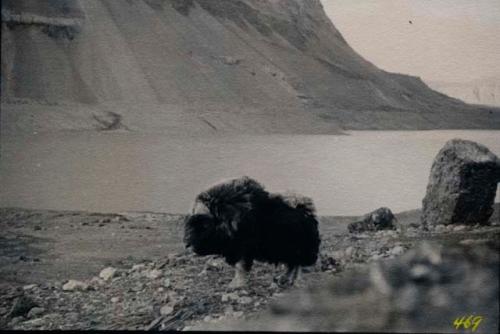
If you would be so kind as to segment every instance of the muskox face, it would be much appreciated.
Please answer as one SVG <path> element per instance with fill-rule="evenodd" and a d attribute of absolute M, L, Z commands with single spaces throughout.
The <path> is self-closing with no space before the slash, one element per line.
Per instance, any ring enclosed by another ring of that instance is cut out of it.
<path fill-rule="evenodd" d="M 221 232 L 219 223 L 209 211 L 201 203 L 196 203 L 193 210 L 193 214 L 187 217 L 185 221 L 185 228 L 184 241 L 187 247 L 192 247 L 195 253 L 199 255 L 221 254 L 227 241 L 227 237 Z"/>

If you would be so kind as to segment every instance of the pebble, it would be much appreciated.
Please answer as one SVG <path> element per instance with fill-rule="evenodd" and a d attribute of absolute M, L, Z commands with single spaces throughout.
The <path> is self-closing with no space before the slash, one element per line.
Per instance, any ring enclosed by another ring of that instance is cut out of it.
<path fill-rule="evenodd" d="M 107 281 L 114 277 L 117 271 L 116 268 L 111 267 L 107 267 L 100 272 L 99 277 L 103 279 L 105 281 Z"/>
<path fill-rule="evenodd" d="M 116 303 L 121 299 L 118 297 L 112 297 L 111 300 L 112 303 Z"/>
<path fill-rule="evenodd" d="M 171 306 L 169 305 L 165 305 L 161 307 L 160 312 L 161 315 L 164 316 L 171 314 L 174 310 L 175 309 Z"/>
<path fill-rule="evenodd" d="M 62 289 L 65 291 L 85 291 L 89 289 L 89 285 L 81 281 L 75 280 L 69 280 L 67 283 L 62 286 Z"/>
<path fill-rule="evenodd" d="M 132 272 L 137 271 L 141 271 L 145 269 L 145 264 L 135 264 L 137 265 L 133 265 L 131 269 Z"/>
<path fill-rule="evenodd" d="M 149 270 L 144 273 L 145 276 L 150 279 L 157 279 L 163 276 L 163 272 L 161 270 L 153 269 L 151 270 Z"/>
<path fill-rule="evenodd" d="M 237 318 L 239 318 L 243 316 L 244 312 L 242 311 L 236 311 L 238 312 L 233 312 L 233 315 Z"/>
<path fill-rule="evenodd" d="M 447 229 L 445 225 L 442 224 L 434 226 L 434 231 L 437 232 L 441 233 L 442 232 L 446 231 L 446 229 Z"/>
<path fill-rule="evenodd" d="M 27 317 L 30 318 L 36 318 L 40 316 L 41 314 L 45 313 L 45 309 L 41 307 L 34 307 L 28 312 Z"/>
<path fill-rule="evenodd" d="M 222 302 L 226 302 L 234 300 L 238 300 L 239 297 L 238 294 L 234 293 L 225 293 L 227 294 L 223 294 L 221 298 Z"/>
<path fill-rule="evenodd" d="M 394 247 L 390 252 L 392 255 L 396 255 L 397 256 L 403 254 L 405 250 L 403 247 L 398 245 L 399 246 Z"/>
<path fill-rule="evenodd" d="M 163 286 L 166 288 L 169 288 L 171 286 L 171 282 L 169 278 L 165 278 L 163 282 Z"/>
<path fill-rule="evenodd" d="M 238 303 L 241 304 L 248 304 L 252 303 L 252 298 L 247 296 L 243 296 L 238 299 Z"/>
<path fill-rule="evenodd" d="M 30 290 L 35 288 L 38 286 L 35 284 L 31 284 L 23 286 L 23 290 Z"/>
<path fill-rule="evenodd" d="M 465 225 L 457 225 L 453 227 L 453 231 L 456 232 L 462 231 L 466 229 L 468 227 Z"/>

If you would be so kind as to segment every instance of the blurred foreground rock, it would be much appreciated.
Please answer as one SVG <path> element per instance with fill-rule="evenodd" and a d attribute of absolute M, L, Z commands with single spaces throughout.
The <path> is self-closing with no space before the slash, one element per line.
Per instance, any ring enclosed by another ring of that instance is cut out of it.
<path fill-rule="evenodd" d="M 327 331 L 436 332 L 457 332 L 453 324 L 455 319 L 472 315 L 484 317 L 478 327 L 478 332 L 498 333 L 499 251 L 500 243 L 498 239 L 483 244 L 446 246 L 424 242 L 397 259 L 373 263 L 371 266 L 349 271 L 325 284 L 298 291 L 273 303 L 268 311 L 258 318 L 245 323 L 229 322 L 208 329 L 235 330 L 297 331 Z"/>
<path fill-rule="evenodd" d="M 434 160 L 429 179 L 426 196 L 423 201 L 422 223 L 424 226 L 456 224 L 487 224 L 493 212 L 493 207 L 497 186 L 500 181 L 500 160 L 486 147 L 475 142 L 458 139 L 454 139 L 446 143 Z"/>

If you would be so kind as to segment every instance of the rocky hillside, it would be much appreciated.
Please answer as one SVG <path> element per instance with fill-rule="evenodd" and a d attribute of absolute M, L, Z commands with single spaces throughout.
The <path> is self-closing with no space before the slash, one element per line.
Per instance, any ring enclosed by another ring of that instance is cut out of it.
<path fill-rule="evenodd" d="M 339 129 L 418 129 L 441 128 L 500 128 L 500 113 L 498 109 L 472 107 L 431 90 L 418 78 L 384 72 L 354 52 L 326 15 L 319 0 L 146 0 L 124 1 L 98 0 L 83 1 L 75 0 L 2 0 L 2 63 L 1 88 L 3 109 L 2 122 L 7 130 L 78 128 L 149 130 L 162 130 L 173 127 L 196 131 L 225 131 L 309 133 L 330 133 Z"/>

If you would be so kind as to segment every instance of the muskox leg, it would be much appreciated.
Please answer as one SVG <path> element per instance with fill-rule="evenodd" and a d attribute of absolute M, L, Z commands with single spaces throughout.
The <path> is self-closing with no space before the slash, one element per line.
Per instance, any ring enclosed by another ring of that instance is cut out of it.
<path fill-rule="evenodd" d="M 245 286 L 247 284 L 248 274 L 252 265 L 242 259 L 241 261 L 237 262 L 235 266 L 235 275 L 232 281 L 230 282 L 229 287 L 232 288 L 237 288 Z"/>
<path fill-rule="evenodd" d="M 278 284 L 283 286 L 286 285 L 293 286 L 296 280 L 300 279 L 300 275 L 301 267 L 297 265 L 293 266 L 294 265 L 287 265 L 287 272 L 278 276 L 275 280 Z"/>

